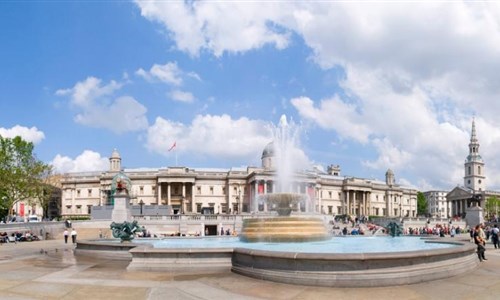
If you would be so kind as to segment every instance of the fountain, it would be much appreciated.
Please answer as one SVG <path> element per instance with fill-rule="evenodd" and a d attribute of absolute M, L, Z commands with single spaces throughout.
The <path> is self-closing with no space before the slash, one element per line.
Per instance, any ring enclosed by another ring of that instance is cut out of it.
<path fill-rule="evenodd" d="M 273 129 L 274 140 L 272 144 L 274 148 L 276 167 L 276 192 L 259 196 L 260 199 L 266 203 L 268 207 L 277 212 L 278 217 L 260 217 L 244 220 L 242 226 L 242 231 L 240 234 L 240 240 L 244 242 L 305 242 L 326 240 L 330 238 L 324 223 L 322 219 L 313 216 L 305 217 L 291 217 L 292 209 L 300 206 L 301 203 L 305 203 L 306 208 L 311 208 L 309 195 L 290 192 L 292 184 L 292 177 L 296 170 L 293 162 L 297 161 L 295 154 L 297 152 L 298 128 L 293 123 L 289 124 L 284 114 L 280 119 L 279 126 Z"/>
<path fill-rule="evenodd" d="M 292 154 L 297 152 L 295 140 L 297 134 L 287 122 L 286 117 L 282 116 L 279 125 L 276 129 L 274 143 L 277 160 L 277 179 L 276 190 L 262 196 L 270 209 L 276 212 L 278 216 L 266 217 L 255 214 L 251 219 L 245 219 L 242 231 L 238 240 L 230 237 L 218 238 L 174 238 L 162 240 L 142 240 L 129 243 L 120 243 L 116 241 L 79 241 L 75 251 L 76 255 L 87 255 L 104 257 L 108 259 L 121 259 L 130 260 L 127 270 L 202 273 L 226 272 L 230 270 L 236 273 L 255 278 L 291 284 L 338 287 L 373 287 L 402 285 L 435 280 L 465 273 L 475 268 L 478 264 L 474 244 L 454 239 L 422 240 L 417 237 L 329 237 L 321 219 L 311 214 L 305 217 L 294 215 L 294 210 L 300 210 L 301 204 L 305 204 L 305 212 L 312 213 L 314 205 L 308 195 L 292 192 L 292 176 L 297 165 L 290 163 L 300 161 Z M 357 248 L 364 244 L 367 248 Z M 415 247 L 406 248 L 410 244 Z"/>

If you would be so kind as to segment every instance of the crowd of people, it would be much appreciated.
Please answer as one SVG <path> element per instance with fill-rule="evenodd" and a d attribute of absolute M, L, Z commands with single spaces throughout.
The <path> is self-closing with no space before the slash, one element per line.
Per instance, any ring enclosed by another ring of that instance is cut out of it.
<path fill-rule="evenodd" d="M 0 243 L 11 243 L 11 242 L 15 243 L 20 242 L 25 242 L 38 241 L 41 239 L 30 231 L 21 232 L 17 231 L 15 232 L 10 234 L 10 235 L 6 232 L 0 233 Z"/>

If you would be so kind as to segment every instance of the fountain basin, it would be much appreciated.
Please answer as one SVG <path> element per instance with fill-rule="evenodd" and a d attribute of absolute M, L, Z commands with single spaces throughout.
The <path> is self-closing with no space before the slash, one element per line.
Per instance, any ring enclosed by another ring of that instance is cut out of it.
<path fill-rule="evenodd" d="M 397 238 L 383 237 L 339 237 L 326 241 L 306 243 L 244 243 L 235 238 L 175 238 L 160 240 L 138 240 L 132 243 L 123 243 L 99 240 L 93 241 L 78 241 L 75 254 L 110 259 L 128 259 L 130 262 L 127 270 L 200 273 L 208 273 L 233 272 L 255 278 L 291 284 L 339 287 L 365 287 L 403 285 L 446 278 L 468 272 L 478 265 L 475 245 L 468 242 L 441 238 L 424 240 L 417 237 L 401 237 Z M 364 248 L 355 248 L 361 244 L 366 244 L 371 250 L 379 251 L 370 253 Z M 398 248 L 398 244 L 405 246 Z M 358 253 L 349 252 L 349 249 Z"/>
<path fill-rule="evenodd" d="M 475 251 L 475 246 L 469 243 L 448 242 L 457 246 L 455 247 L 422 251 L 379 253 L 330 254 L 322 253 L 294 253 L 238 248 L 234 249 L 232 259 L 232 271 L 245 276 L 282 283 L 334 287 L 370 287 L 403 285 L 446 278 L 468 272 L 478 266 L 478 261 Z"/>

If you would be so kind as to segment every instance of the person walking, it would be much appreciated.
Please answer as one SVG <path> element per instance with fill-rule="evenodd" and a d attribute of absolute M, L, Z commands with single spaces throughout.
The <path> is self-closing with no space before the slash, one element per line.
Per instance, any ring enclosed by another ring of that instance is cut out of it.
<path fill-rule="evenodd" d="M 495 248 L 495 249 L 500 248 L 499 237 L 499 231 L 500 231 L 497 224 L 495 224 L 493 228 L 491 230 L 491 239 L 493 244 Z"/>
<path fill-rule="evenodd" d="M 481 236 L 481 231 L 480 233 L 481 225 L 479 224 L 475 227 L 474 236 L 474 241 L 477 246 L 477 254 L 480 261 L 481 262 L 482 262 L 488 259 L 485 258 L 485 249 L 486 251 L 485 244 L 486 242 L 484 238 L 482 237 Z"/>
<path fill-rule="evenodd" d="M 65 243 L 66 245 L 68 241 L 68 237 L 69 233 L 67 229 L 65 229 L 63 233 Z"/>
<path fill-rule="evenodd" d="M 71 232 L 72 243 L 75 244 L 76 242 L 77 237 L 77 233 L 75 229 L 73 228 Z"/>

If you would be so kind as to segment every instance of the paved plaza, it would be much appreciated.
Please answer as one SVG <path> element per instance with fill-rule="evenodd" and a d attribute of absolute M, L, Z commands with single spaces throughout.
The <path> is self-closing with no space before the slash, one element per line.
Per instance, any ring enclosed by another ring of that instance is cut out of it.
<path fill-rule="evenodd" d="M 280 284 L 244 277 L 230 272 L 213 274 L 175 273 L 126 271 L 127 262 L 107 261 L 73 256 L 73 246 L 58 240 L 43 241 L 0 245 L 0 299 L 163 299 L 312 299 L 420 299 L 500 299 L 500 250 L 493 249 L 490 243 L 487 248 L 487 261 L 482 263 L 471 273 L 443 280 L 404 286 L 373 288 L 330 288 Z"/>

